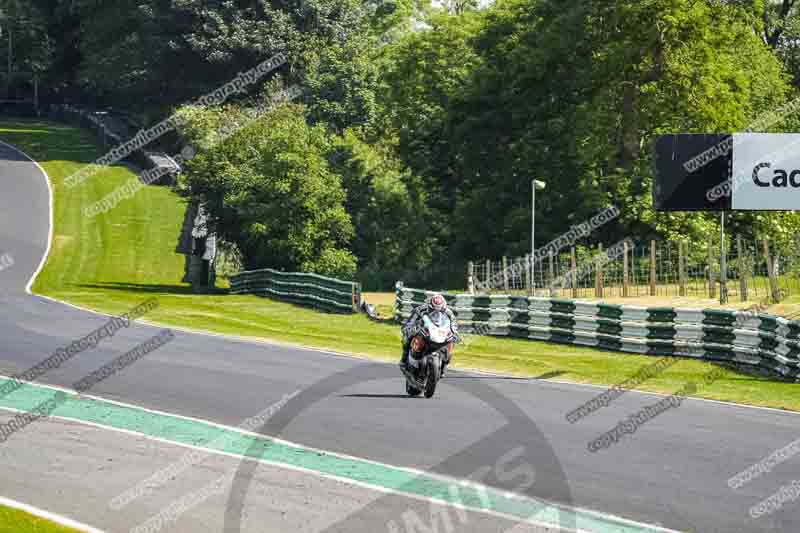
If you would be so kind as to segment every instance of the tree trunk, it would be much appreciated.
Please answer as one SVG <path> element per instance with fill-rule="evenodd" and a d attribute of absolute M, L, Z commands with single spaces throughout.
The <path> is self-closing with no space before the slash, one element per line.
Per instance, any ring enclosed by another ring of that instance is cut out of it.
<path fill-rule="evenodd" d="M 625 82 L 623 89 L 622 130 L 622 143 L 619 161 L 619 166 L 627 172 L 631 172 L 635 163 L 639 156 L 640 148 L 640 132 L 638 126 L 638 118 L 639 88 L 634 82 Z"/>

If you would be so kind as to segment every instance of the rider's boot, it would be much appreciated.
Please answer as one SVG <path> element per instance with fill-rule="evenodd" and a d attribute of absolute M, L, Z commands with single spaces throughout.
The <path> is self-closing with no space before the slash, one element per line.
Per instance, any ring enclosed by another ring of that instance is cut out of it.
<path fill-rule="evenodd" d="M 401 359 L 399 365 L 403 370 L 407 370 L 408 368 L 408 353 L 409 351 L 408 346 L 404 345 L 402 349 L 402 354 Z"/>
<path fill-rule="evenodd" d="M 447 352 L 443 361 L 441 373 L 442 378 L 443 377 L 445 373 L 445 371 L 451 360 L 451 353 Z"/>

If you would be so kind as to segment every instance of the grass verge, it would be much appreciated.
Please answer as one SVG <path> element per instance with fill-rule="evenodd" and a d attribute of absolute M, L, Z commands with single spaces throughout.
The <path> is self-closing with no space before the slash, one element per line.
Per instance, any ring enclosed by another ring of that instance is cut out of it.
<path fill-rule="evenodd" d="M 0 533 L 79 533 L 79 531 L 57 524 L 31 514 L 15 509 L 0 505 Z"/>
<path fill-rule="evenodd" d="M 107 168 L 81 186 L 69 190 L 62 185 L 65 177 L 101 154 L 86 131 L 43 121 L 0 121 L 0 138 L 23 149 L 43 166 L 53 182 L 55 199 L 54 242 L 46 266 L 34 285 L 34 292 L 107 313 L 121 313 L 150 296 L 158 298 L 161 305 L 145 318 L 149 321 L 172 326 L 284 342 L 356 354 L 382 360 L 399 359 L 399 329 L 396 325 L 371 322 L 365 316 L 328 315 L 255 296 L 195 295 L 182 281 L 184 258 L 174 252 L 185 211 L 183 202 L 165 187 L 148 187 L 107 213 L 88 220 L 82 213 L 82 207 L 103 197 L 132 176 L 131 170 L 121 166 Z M 456 352 L 454 367 L 506 373 L 529 377 L 606 385 L 621 382 L 643 366 L 654 363 L 654 357 L 600 351 L 589 348 L 510 339 L 474 337 Z M 800 411 L 800 386 L 731 370 L 695 395 L 699 397 L 796 410 Z M 637 388 L 670 394 L 714 367 L 710 363 L 684 359 Z"/>

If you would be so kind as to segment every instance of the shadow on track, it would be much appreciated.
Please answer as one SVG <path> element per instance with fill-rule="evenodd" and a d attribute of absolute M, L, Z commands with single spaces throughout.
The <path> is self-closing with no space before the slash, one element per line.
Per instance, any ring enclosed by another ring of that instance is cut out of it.
<path fill-rule="evenodd" d="M 418 397 L 412 397 L 406 394 L 347 394 L 343 395 L 339 395 L 339 397 L 348 398 L 386 398 L 409 399 L 421 399 Z"/>
<path fill-rule="evenodd" d="M 479 374 L 469 374 L 447 375 L 442 378 L 444 380 L 459 379 L 482 380 L 498 380 L 521 381 L 530 381 L 551 379 L 566 373 L 565 371 L 552 371 L 538 376 L 530 377 L 498 376 Z"/>

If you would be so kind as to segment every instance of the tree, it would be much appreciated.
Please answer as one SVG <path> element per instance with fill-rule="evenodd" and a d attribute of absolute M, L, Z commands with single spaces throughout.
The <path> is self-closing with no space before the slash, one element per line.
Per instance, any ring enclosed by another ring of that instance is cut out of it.
<path fill-rule="evenodd" d="M 456 210 L 459 192 L 462 188 L 464 177 L 460 170 L 460 154 L 453 148 L 451 112 L 463 97 L 467 81 L 481 60 L 469 41 L 480 29 L 480 20 L 474 12 L 458 17 L 439 14 L 431 17 L 429 21 L 430 28 L 410 34 L 389 47 L 386 73 L 383 78 L 382 124 L 388 136 L 397 136 L 399 156 L 415 176 L 419 176 L 433 213 L 429 220 L 429 233 L 439 236 L 439 242 L 452 244 L 452 222 L 449 218 Z M 448 252 L 452 253 L 452 246 L 448 246 Z"/>
<path fill-rule="evenodd" d="M 333 167 L 340 174 L 347 195 L 346 208 L 352 219 L 356 230 L 352 245 L 353 252 L 360 265 L 359 278 L 368 288 L 385 289 L 392 286 L 395 281 L 429 266 L 433 259 L 433 251 L 438 243 L 438 236 L 430 231 L 430 212 L 427 206 L 428 199 L 418 181 L 396 156 L 396 148 L 390 138 L 375 144 L 368 144 L 356 130 L 347 130 L 337 141 L 329 158 Z"/>
<path fill-rule="evenodd" d="M 215 230 L 222 239 L 236 244 L 244 259 L 244 266 L 249 269 L 267 267 L 350 278 L 355 274 L 356 262 L 348 247 L 355 231 L 344 206 L 345 196 L 340 177 L 331 170 L 326 157 L 331 148 L 331 139 L 323 126 L 308 127 L 302 106 L 283 104 L 256 120 L 248 119 L 245 111 L 235 106 L 228 106 L 217 110 L 187 107 L 179 112 L 188 121 L 181 131 L 185 138 L 200 149 L 199 155 L 187 164 L 181 179 L 183 195 L 206 206 Z M 221 140 L 217 132 L 223 124 L 229 129 L 238 123 L 232 136 Z"/>
<path fill-rule="evenodd" d="M 52 48 L 46 29 L 46 21 L 42 14 L 34 4 L 17 0 L 3 0 L 0 4 L 0 52 L 5 60 L 4 79 L 7 98 L 13 98 L 12 88 L 16 85 L 24 85 L 25 96 L 31 98 L 32 88 L 32 78 L 41 76 L 49 67 L 51 62 Z"/>
<path fill-rule="evenodd" d="M 167 112 L 171 106 L 180 105 L 212 90 L 233 79 L 239 72 L 249 69 L 279 52 L 288 56 L 289 64 L 279 69 L 282 77 L 303 87 L 307 93 L 303 101 L 310 107 L 312 120 L 325 122 L 340 131 L 351 125 L 365 124 L 370 120 L 374 106 L 374 84 L 378 67 L 372 63 L 370 53 L 375 50 L 380 37 L 406 26 L 417 5 L 405 0 L 396 4 L 366 3 L 355 0 L 290 0 L 278 3 L 242 1 L 212 2 L 173 0 L 144 0 L 140 2 L 83 0 L 82 11 L 80 79 L 86 80 L 83 91 L 107 102 Z"/>
<path fill-rule="evenodd" d="M 469 65 L 444 105 L 434 107 L 432 98 L 410 100 L 403 117 L 430 117 L 434 108 L 440 126 L 431 137 L 408 135 L 407 147 L 419 139 L 424 146 L 442 146 L 434 157 L 419 149 L 414 167 L 424 176 L 452 176 L 456 199 L 455 220 L 457 245 L 465 256 L 519 254 L 529 248 L 530 179 L 537 178 L 548 181 L 548 191 L 539 198 L 537 226 L 541 240 L 553 237 L 612 203 L 624 210 L 619 220 L 605 226 L 592 238 L 609 241 L 633 235 L 638 237 L 702 235 L 713 222 L 704 216 L 653 213 L 651 200 L 652 168 L 651 142 L 659 133 L 676 132 L 732 131 L 744 128 L 751 119 L 786 100 L 790 89 L 779 60 L 752 30 L 751 17 L 743 10 L 698 0 L 660 0 L 646 1 L 605 0 L 568 5 L 550 0 L 515 0 L 500 3 L 480 15 L 484 21 L 479 33 L 466 38 L 466 52 L 452 45 L 428 62 L 444 61 L 444 53 L 457 65 Z M 442 94 L 435 82 L 408 84 L 421 94 Z M 438 34 L 418 38 L 436 40 Z M 443 168 L 434 173 L 425 166 Z"/>

